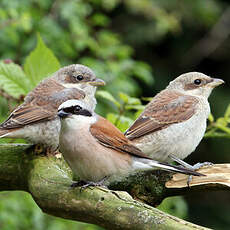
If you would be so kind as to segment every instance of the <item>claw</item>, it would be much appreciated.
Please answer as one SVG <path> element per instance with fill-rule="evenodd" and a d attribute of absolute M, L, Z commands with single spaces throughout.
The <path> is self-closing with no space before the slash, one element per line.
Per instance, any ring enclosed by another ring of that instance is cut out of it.
<path fill-rule="evenodd" d="M 80 180 L 80 181 L 72 183 L 70 187 L 74 188 L 77 187 L 81 187 L 86 184 L 88 183 L 82 180 Z"/>
<path fill-rule="evenodd" d="M 91 186 L 93 187 L 97 186 L 101 186 L 106 187 L 104 184 L 104 180 L 105 181 L 107 177 L 104 177 L 103 179 L 97 182 L 87 181 L 80 180 L 80 181 L 72 183 L 71 186 L 72 188 L 76 187 L 80 187 L 80 191 L 81 191 Z"/>
<path fill-rule="evenodd" d="M 34 151 L 36 155 L 42 155 L 40 154 L 44 153 L 44 149 L 42 145 L 41 144 L 38 144 L 34 145 Z"/>
<path fill-rule="evenodd" d="M 196 163 L 196 164 L 192 166 L 194 170 L 196 170 L 202 168 L 204 166 L 211 166 L 214 164 L 210 162 L 204 162 L 202 163 Z"/>
<path fill-rule="evenodd" d="M 191 175 L 189 175 L 187 181 L 187 185 L 190 189 L 190 184 L 192 180 L 193 176 Z"/>
<path fill-rule="evenodd" d="M 45 147 L 41 144 L 37 144 L 35 145 L 34 146 L 34 151 L 36 155 L 43 155 L 41 154 L 48 156 L 54 156 L 58 154 L 59 154 L 58 150 L 55 150 L 51 147 Z"/>
<path fill-rule="evenodd" d="M 203 167 L 204 166 L 211 166 L 214 164 L 210 162 L 204 162 L 202 163 L 196 163 L 195 165 L 191 166 L 193 170 L 197 170 Z M 192 180 L 193 176 L 191 175 L 188 176 L 187 184 L 190 189 L 190 184 Z"/>

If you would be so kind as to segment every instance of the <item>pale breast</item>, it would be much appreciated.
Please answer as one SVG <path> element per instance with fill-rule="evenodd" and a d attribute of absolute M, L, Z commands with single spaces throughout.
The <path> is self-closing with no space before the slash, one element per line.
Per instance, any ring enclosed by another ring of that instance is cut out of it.
<path fill-rule="evenodd" d="M 106 176 L 109 176 L 113 174 L 120 174 L 127 172 L 131 166 L 130 165 L 129 158 L 127 158 L 126 154 L 122 154 L 112 149 L 103 146 L 90 134 L 89 129 L 89 124 L 87 124 L 82 121 L 77 125 L 76 123 L 69 120 L 68 128 L 64 126 L 60 134 L 60 149 L 65 159 L 71 168 L 74 173 L 79 176 L 82 180 L 93 181 L 98 181 L 102 179 Z M 77 126 L 77 128 L 73 128 Z"/>

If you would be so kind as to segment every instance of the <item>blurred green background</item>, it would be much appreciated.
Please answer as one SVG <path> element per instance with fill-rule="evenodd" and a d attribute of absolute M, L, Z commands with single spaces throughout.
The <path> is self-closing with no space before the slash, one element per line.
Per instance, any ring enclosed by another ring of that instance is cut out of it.
<path fill-rule="evenodd" d="M 210 98 L 212 112 L 215 118 L 223 117 L 230 100 L 229 80 L 230 66 L 230 37 L 230 3 L 226 0 L 66 0 L 0 0 L 0 60 L 11 59 L 14 63 L 24 66 L 25 74 L 29 75 L 25 64 L 32 60 L 27 58 L 36 45 L 38 31 L 47 46 L 52 50 L 62 66 L 74 63 L 86 64 L 92 68 L 98 76 L 107 82 L 107 86 L 98 95 L 98 101 L 97 112 L 108 118 L 124 131 L 141 110 L 147 102 L 144 98 L 151 97 L 161 90 L 173 79 L 182 73 L 190 71 L 199 71 L 211 76 L 224 79 L 226 84 L 213 92 Z M 57 230 L 74 229 L 102 229 L 96 226 L 84 224 L 44 215 L 28 194 L 21 192 L 1 192 L 0 197 L 0 230 L 32 229 L 39 230 L 53 229 Z M 228 192 L 207 192 L 196 194 L 192 194 L 183 198 L 179 197 L 167 199 L 159 207 L 163 210 L 192 222 L 215 229 L 229 229 L 230 223 L 230 197 Z M 216 163 L 230 162 L 229 146 L 230 133 L 228 129 L 221 138 L 205 138 L 195 152 L 186 161 L 192 164 L 197 162 L 210 161 Z M 0 121 L 4 120 L 9 112 L 20 102 L 19 91 L 12 93 L 14 98 L 6 99 L 0 90 Z M 39 71 L 45 63 L 41 52 L 41 58 L 34 61 Z M 228 128 L 229 119 L 226 115 L 226 120 L 221 119 L 221 124 Z M 1 72 L 0 74 L 0 86 L 4 89 Z M 105 90 L 111 93 L 106 95 Z M 60 64 L 56 63 L 56 67 Z"/>

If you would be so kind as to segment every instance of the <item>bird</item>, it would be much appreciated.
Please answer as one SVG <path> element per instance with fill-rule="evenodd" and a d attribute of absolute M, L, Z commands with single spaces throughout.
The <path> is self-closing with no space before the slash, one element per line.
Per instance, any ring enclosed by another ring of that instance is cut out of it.
<path fill-rule="evenodd" d="M 11 138 L 22 138 L 33 144 L 37 145 L 47 150 L 47 153 L 53 153 L 58 147 L 59 141 L 60 121 L 57 115 L 58 106 L 68 99 L 78 99 L 84 101 L 90 108 L 94 109 L 96 105 L 95 93 L 96 87 L 105 85 L 104 81 L 97 78 L 92 70 L 86 66 L 78 64 L 73 64 L 68 66 L 59 69 L 59 70 L 49 77 L 40 82 L 24 99 L 24 103 L 17 107 L 1 125 L 0 123 L 0 138 L 4 137 Z"/>
<path fill-rule="evenodd" d="M 107 178 L 113 175 L 126 175 L 137 170 L 149 170 L 160 169 L 172 172 L 177 172 L 186 174 L 199 176 L 203 174 L 177 166 L 170 165 L 165 163 L 160 163 L 148 157 L 128 140 L 120 130 L 116 128 L 113 124 L 104 118 L 98 115 L 86 104 L 82 101 L 76 100 L 69 100 L 60 105 L 58 112 L 61 122 L 61 128 L 59 138 L 59 149 L 63 156 L 75 175 L 79 176 L 81 181 L 85 181 L 85 185 L 97 185 L 106 178 Z"/>
<path fill-rule="evenodd" d="M 224 81 L 220 79 L 210 77 L 200 72 L 190 72 L 181 75 L 170 82 L 166 89 L 158 93 L 147 105 L 144 110 L 124 134 L 128 139 L 132 141 L 133 145 L 140 149 L 144 153 L 155 160 L 162 162 L 170 162 L 175 161 L 186 168 L 197 169 L 205 165 L 212 164 L 208 162 L 199 163 L 194 166 L 192 166 L 182 160 L 194 151 L 202 139 L 205 133 L 207 120 L 210 113 L 210 106 L 208 100 L 208 98 L 214 88 L 224 83 Z"/>

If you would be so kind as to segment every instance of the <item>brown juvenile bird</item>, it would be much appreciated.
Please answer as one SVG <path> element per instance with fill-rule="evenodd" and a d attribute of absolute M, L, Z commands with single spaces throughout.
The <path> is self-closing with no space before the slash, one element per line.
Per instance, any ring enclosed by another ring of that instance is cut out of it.
<path fill-rule="evenodd" d="M 68 99 L 78 99 L 84 101 L 90 108 L 94 109 L 96 105 L 95 92 L 97 86 L 105 85 L 104 81 L 97 79 L 95 75 L 91 69 L 83 65 L 73 64 L 60 69 L 51 76 L 39 83 L 37 87 L 30 92 L 24 99 L 24 103 L 15 109 L 10 115 L 7 120 L 0 125 L 0 137 L 19 138 L 25 139 L 34 144 L 40 144 L 52 152 L 57 149 L 59 142 L 60 121 L 57 115 L 58 106 Z"/>
<path fill-rule="evenodd" d="M 114 174 L 127 174 L 136 170 L 149 170 L 160 169 L 168 171 L 190 174 L 198 176 L 203 175 L 196 172 L 176 166 L 171 165 L 164 163 L 160 163 L 149 158 L 136 147 L 111 123 L 109 121 L 94 113 L 92 109 L 88 105 L 81 101 L 77 100 L 68 100 L 59 107 L 58 115 L 61 119 L 61 129 L 59 139 L 59 148 L 62 153 L 64 158 L 67 162 L 74 173 L 80 177 L 80 179 L 92 185 L 98 185 L 92 182 L 99 182 L 105 178 Z"/>
<path fill-rule="evenodd" d="M 126 137 L 137 147 L 150 157 L 161 162 L 169 162 L 173 160 L 190 169 L 193 167 L 181 160 L 193 152 L 203 137 L 205 132 L 207 119 L 210 113 L 210 108 L 208 98 L 214 88 L 224 82 L 223 80 L 210 77 L 204 74 L 197 72 L 189 72 L 181 75 L 174 80 L 162 91 L 156 95 L 137 119 L 125 133 Z M 199 168 L 202 164 L 194 168 Z"/>

